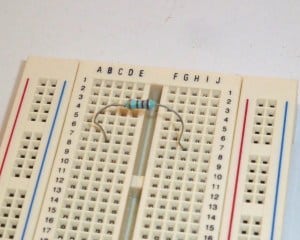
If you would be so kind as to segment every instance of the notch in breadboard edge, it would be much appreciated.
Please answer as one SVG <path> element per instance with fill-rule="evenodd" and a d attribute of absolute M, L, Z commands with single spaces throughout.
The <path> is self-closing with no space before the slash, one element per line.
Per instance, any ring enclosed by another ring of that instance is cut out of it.
<path fill-rule="evenodd" d="M 184 72 L 156 68 L 88 62 L 50 60 L 37 58 L 29 61 L 24 73 L 29 72 L 38 77 L 40 86 L 31 91 L 30 99 L 25 95 L 26 108 L 20 109 L 19 118 L 32 124 L 21 126 L 16 122 L 15 131 L 20 133 L 11 140 L 17 150 L 12 155 L 11 163 L 5 166 L 5 178 L 0 176 L 1 185 L 7 186 L 0 191 L 0 234 L 9 239 L 171 239 L 228 239 L 280 239 L 280 225 L 282 220 L 288 161 L 282 161 L 281 166 L 275 166 L 276 153 L 269 150 L 278 147 L 280 118 L 284 115 L 281 109 L 284 101 L 289 101 L 285 131 L 280 158 L 288 159 L 293 129 L 293 107 L 297 99 L 288 87 L 296 83 L 256 78 L 245 78 L 215 74 Z M 110 142 L 105 144 L 102 134 L 92 126 L 91 121 L 96 110 L 113 102 L 123 103 L 130 98 L 144 99 L 152 98 L 175 109 L 183 117 L 185 124 L 183 144 L 187 151 L 178 148 L 176 140 L 180 126 L 175 116 L 163 109 L 152 112 L 142 110 L 132 111 L 113 107 L 98 118 L 107 132 Z M 53 79 L 58 86 L 68 79 L 73 79 L 65 99 L 58 97 L 63 90 L 52 91 Z M 10 123 L 16 114 L 24 87 L 21 83 L 11 116 Z M 273 204 L 273 214 L 263 211 L 266 204 Z M 244 135 L 243 154 L 239 156 L 241 135 Z M 40 132 L 31 132 L 33 124 L 40 127 Z M 32 211 L 28 211 L 33 204 L 41 207 Z M 8 141 L 10 128 L 7 132 L 3 139 Z M 247 101 L 247 117 L 245 122 L 245 103 Z M 255 215 L 256 204 L 261 211 Z M 56 126 L 52 136 L 48 131 Z M 262 87 L 260 91 L 252 91 L 258 86 Z M 279 186 L 276 191 L 271 188 L 275 185 Z M 50 153 L 45 154 L 48 144 Z M 38 184 L 34 184 L 34 179 L 39 179 Z M 62 73 L 70 72 L 68 77 Z M 18 128 L 27 130 L 22 133 Z M 263 150 L 263 155 L 257 154 Z"/>

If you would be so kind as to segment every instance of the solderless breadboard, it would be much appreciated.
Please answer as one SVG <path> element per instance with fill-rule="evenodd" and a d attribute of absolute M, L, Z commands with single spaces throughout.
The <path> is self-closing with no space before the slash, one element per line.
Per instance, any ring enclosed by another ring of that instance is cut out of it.
<path fill-rule="evenodd" d="M 281 239 L 288 171 L 295 122 L 297 81 L 217 74 L 94 62 L 63 60 L 32 57 L 27 60 L 2 139 L 0 153 L 0 239 L 33 239 L 44 240 L 57 239 L 80 240 L 140 239 L 163 240 L 252 240 Z M 177 111 L 184 121 L 184 131 L 181 141 L 183 147 L 179 146 L 177 140 L 181 126 L 176 115 L 164 108 L 152 110 L 133 110 L 120 107 L 109 108 L 96 119 L 107 132 L 109 142 L 105 141 L 103 133 L 94 126 L 93 118 L 99 109 L 113 103 L 123 104 L 130 99 L 152 99 Z"/>

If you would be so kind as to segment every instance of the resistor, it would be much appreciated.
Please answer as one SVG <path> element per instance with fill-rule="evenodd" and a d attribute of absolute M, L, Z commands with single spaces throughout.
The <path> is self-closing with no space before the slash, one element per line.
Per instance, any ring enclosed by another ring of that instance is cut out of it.
<path fill-rule="evenodd" d="M 138 109 L 152 110 L 156 108 L 157 107 L 162 107 L 174 113 L 178 118 L 182 125 L 181 130 L 177 139 L 178 144 L 180 145 L 183 150 L 183 147 L 181 143 L 181 139 L 184 131 L 184 123 L 182 118 L 179 114 L 179 113 L 165 105 L 156 102 L 155 100 L 151 99 L 144 100 L 136 99 L 131 99 L 122 104 L 110 104 L 104 107 L 97 112 L 94 117 L 93 122 L 97 128 L 101 130 L 103 133 L 106 142 L 108 142 L 108 138 L 104 129 L 96 120 L 99 115 L 100 114 L 104 112 L 107 108 L 114 107 L 123 107 L 131 110 Z"/>
<path fill-rule="evenodd" d="M 125 103 L 124 106 L 125 107 L 129 109 L 145 109 L 150 110 L 154 109 L 157 105 L 156 101 L 151 99 L 143 100 L 135 99 L 131 99 Z"/>

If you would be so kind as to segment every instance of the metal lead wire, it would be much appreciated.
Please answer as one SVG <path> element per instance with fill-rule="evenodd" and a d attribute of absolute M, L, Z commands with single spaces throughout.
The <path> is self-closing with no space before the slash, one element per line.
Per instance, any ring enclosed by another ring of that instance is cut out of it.
<path fill-rule="evenodd" d="M 140 109 L 151 110 L 155 108 L 156 107 L 162 107 L 175 114 L 178 118 L 182 125 L 181 130 L 177 139 L 177 142 L 179 146 L 183 149 L 184 149 L 181 143 L 181 139 L 184 131 L 184 123 L 182 118 L 179 114 L 179 113 L 165 105 L 160 104 L 151 99 L 147 100 L 142 100 L 132 99 L 123 104 L 111 104 L 104 107 L 98 111 L 95 115 L 93 119 L 93 122 L 98 129 L 103 133 L 105 141 L 107 142 L 109 141 L 106 133 L 103 127 L 96 121 L 98 116 L 102 113 L 107 109 L 111 107 L 123 107 L 129 109 Z"/>
<path fill-rule="evenodd" d="M 111 104 L 109 105 L 108 105 L 99 110 L 95 115 L 93 119 L 93 122 L 98 129 L 102 132 L 104 136 L 105 142 L 108 142 L 109 141 L 106 133 L 103 127 L 96 121 L 97 117 L 107 109 L 111 107 L 124 107 L 124 105 L 120 104 Z"/>
<path fill-rule="evenodd" d="M 162 107 L 168 110 L 169 111 L 173 112 L 178 118 L 180 120 L 181 124 L 182 125 L 181 130 L 177 139 L 177 141 L 179 145 L 182 149 L 184 149 L 181 143 L 181 139 L 184 131 L 184 123 L 182 118 L 179 114 L 179 113 L 165 105 L 159 104 L 155 105 L 161 107 Z"/>

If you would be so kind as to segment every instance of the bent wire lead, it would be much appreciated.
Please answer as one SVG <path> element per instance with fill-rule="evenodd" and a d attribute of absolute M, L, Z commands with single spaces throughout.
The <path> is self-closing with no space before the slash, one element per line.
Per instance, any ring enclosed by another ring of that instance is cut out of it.
<path fill-rule="evenodd" d="M 99 110 L 95 115 L 93 119 L 93 122 L 95 125 L 103 134 L 106 142 L 108 142 L 108 138 L 106 133 L 103 127 L 97 121 L 97 117 L 101 114 L 105 112 L 105 110 L 111 107 L 123 107 L 131 110 L 138 109 L 152 110 L 158 107 L 162 107 L 175 114 L 178 118 L 182 125 L 181 130 L 177 139 L 178 144 L 183 150 L 183 147 L 181 143 L 181 139 L 184 131 L 184 123 L 182 118 L 179 114 L 179 113 L 165 105 L 157 103 L 156 101 L 152 99 L 142 100 L 135 99 L 131 99 L 122 104 L 117 104 L 113 103 L 106 106 Z"/>

